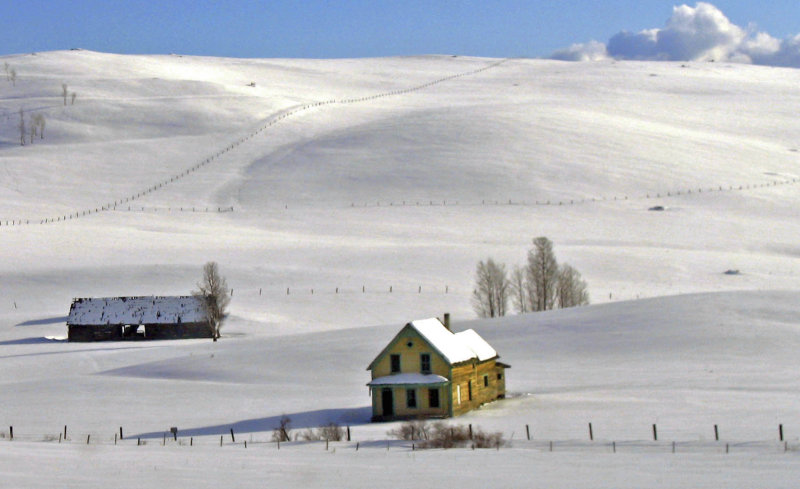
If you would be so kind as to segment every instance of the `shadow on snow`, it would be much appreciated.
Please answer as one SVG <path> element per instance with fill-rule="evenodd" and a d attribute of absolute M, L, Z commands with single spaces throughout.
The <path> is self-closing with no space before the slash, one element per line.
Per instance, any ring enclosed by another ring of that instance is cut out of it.
<path fill-rule="evenodd" d="M 291 430 L 310 428 L 316 428 L 333 422 L 343 426 L 361 425 L 370 423 L 371 406 L 356 408 L 325 409 L 295 413 L 285 413 L 291 420 L 290 425 Z M 235 434 L 270 432 L 279 427 L 282 415 L 238 421 L 233 423 L 185 429 L 178 428 L 178 437 L 195 437 L 219 435 L 229 435 L 232 428 Z M 169 437 L 169 426 L 163 431 L 151 432 L 125 436 L 127 438 L 160 438 L 167 432 Z"/>
<path fill-rule="evenodd" d="M 64 316 L 60 316 L 58 317 L 54 317 L 31 320 L 19 323 L 14 326 L 25 326 L 46 325 L 51 324 L 66 323 L 68 317 Z"/>

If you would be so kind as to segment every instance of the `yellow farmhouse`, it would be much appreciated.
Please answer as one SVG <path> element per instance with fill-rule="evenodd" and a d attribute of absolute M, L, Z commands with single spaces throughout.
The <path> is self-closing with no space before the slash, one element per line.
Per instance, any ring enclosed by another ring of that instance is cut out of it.
<path fill-rule="evenodd" d="M 372 399 L 372 421 L 385 421 L 401 419 L 456 416 L 496 399 L 505 397 L 505 369 L 510 367 L 498 361 L 498 353 L 472 329 L 453 334 L 449 328 L 449 315 L 445 315 L 445 324 L 435 318 L 413 321 L 405 325 L 368 367 L 371 372 L 372 381 L 368 383 Z"/>

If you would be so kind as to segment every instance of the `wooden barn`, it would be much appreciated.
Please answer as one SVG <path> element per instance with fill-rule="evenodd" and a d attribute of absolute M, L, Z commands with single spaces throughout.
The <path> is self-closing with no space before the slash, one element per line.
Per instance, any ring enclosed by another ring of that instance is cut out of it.
<path fill-rule="evenodd" d="M 74 299 L 67 318 L 68 340 L 78 342 L 159 339 L 212 338 L 212 330 L 206 317 L 203 299 L 192 296 L 178 296 L 156 297 L 141 297 L 87 298 Z"/>
<path fill-rule="evenodd" d="M 368 384 L 372 399 L 372 421 L 386 421 L 404 419 L 457 416 L 488 402 L 505 397 L 505 369 L 511 366 L 499 362 L 497 352 L 472 329 L 453 334 L 449 327 L 449 315 L 445 315 L 445 323 L 435 318 L 413 321 L 405 325 L 368 367 L 371 372 L 372 380 Z"/>

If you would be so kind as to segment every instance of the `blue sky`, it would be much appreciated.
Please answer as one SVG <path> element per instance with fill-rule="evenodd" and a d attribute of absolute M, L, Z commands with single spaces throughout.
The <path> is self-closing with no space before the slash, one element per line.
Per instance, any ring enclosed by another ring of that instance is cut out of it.
<path fill-rule="evenodd" d="M 114 53 L 166 53 L 242 57 L 303 57 L 328 58 L 440 53 L 499 57 L 518 56 L 544 56 L 572 44 L 596 40 L 605 43 L 618 32 L 662 27 L 672 13 L 672 7 L 683 2 L 644 0 L 565 1 L 523 0 L 444 1 L 428 0 L 253 1 L 151 0 L 128 1 L 0 0 L 0 55 L 64 49 L 75 47 Z M 796 0 L 771 0 L 764 2 L 737 0 L 711 2 L 735 24 L 746 29 L 751 23 L 779 40 L 800 33 L 800 9 Z"/>

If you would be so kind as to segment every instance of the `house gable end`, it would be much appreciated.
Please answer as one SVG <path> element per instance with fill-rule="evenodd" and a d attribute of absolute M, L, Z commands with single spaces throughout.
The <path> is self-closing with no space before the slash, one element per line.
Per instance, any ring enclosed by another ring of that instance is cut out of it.
<path fill-rule="evenodd" d="M 405 350 L 405 345 L 400 345 L 401 341 L 403 343 L 414 337 L 414 341 L 423 343 L 435 358 L 432 358 L 432 364 L 441 363 L 447 366 L 451 365 L 446 356 L 440 351 L 429 341 L 422 335 L 409 323 L 401 329 L 374 360 L 370 364 L 366 370 L 374 371 L 383 360 L 389 355 L 393 353 L 399 353 Z M 417 346 L 416 350 L 420 349 Z"/>

